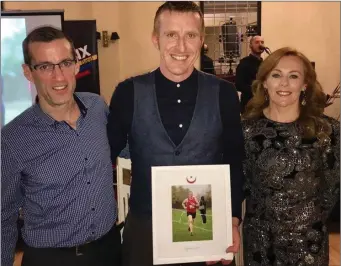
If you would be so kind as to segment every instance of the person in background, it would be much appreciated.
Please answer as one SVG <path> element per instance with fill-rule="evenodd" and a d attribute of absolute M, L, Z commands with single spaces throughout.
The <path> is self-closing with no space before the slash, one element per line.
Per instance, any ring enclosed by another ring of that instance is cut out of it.
<path fill-rule="evenodd" d="M 207 55 L 208 51 L 208 47 L 207 44 L 204 43 L 203 48 L 202 46 L 201 61 L 201 70 L 206 73 L 208 73 L 214 75 L 215 75 L 215 71 L 214 64 L 213 60 Z"/>
<path fill-rule="evenodd" d="M 251 51 L 249 55 L 241 59 L 236 69 L 236 79 L 235 84 L 237 91 L 241 92 L 240 102 L 241 106 L 241 113 L 245 112 L 245 107 L 248 102 L 252 97 L 252 82 L 256 79 L 256 75 L 259 67 L 263 60 L 261 55 L 264 51 L 263 47 L 264 43 L 263 37 L 257 35 L 251 38 L 249 43 L 249 47 Z"/>
<path fill-rule="evenodd" d="M 205 224 L 207 220 L 206 213 L 207 208 L 207 204 L 204 197 L 205 196 L 201 196 L 201 198 L 199 204 L 199 210 L 202 218 L 202 222 Z"/>

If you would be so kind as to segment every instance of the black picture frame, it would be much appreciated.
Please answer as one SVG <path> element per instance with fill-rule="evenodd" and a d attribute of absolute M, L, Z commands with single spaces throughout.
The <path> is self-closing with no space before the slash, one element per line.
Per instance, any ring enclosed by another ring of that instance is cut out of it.
<path fill-rule="evenodd" d="M 258 35 L 261 35 L 262 30 L 261 25 L 261 17 L 262 7 L 262 3 L 261 1 L 257 1 L 257 25 Z"/>

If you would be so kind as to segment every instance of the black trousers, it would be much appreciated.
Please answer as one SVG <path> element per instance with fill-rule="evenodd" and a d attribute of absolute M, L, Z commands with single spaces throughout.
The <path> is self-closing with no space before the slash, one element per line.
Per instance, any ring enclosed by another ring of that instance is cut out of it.
<path fill-rule="evenodd" d="M 41 248 L 25 247 L 22 263 L 22 266 L 95 266 L 121 266 L 121 238 L 120 229 L 115 225 L 108 233 L 99 239 L 76 249 L 76 247 L 72 248 Z"/>
<path fill-rule="evenodd" d="M 123 233 L 123 256 L 122 260 L 123 262 L 122 266 L 153 266 L 153 258 L 152 235 L 152 217 L 136 215 L 129 212 L 127 216 Z M 167 264 L 169 266 L 206 266 L 206 262 L 199 262 L 197 263 Z M 235 266 L 234 260 L 229 266 Z M 216 266 L 223 265 L 219 263 L 214 265 Z"/>
<path fill-rule="evenodd" d="M 206 210 L 200 210 L 201 218 L 202 218 L 202 222 L 205 224 L 207 220 L 206 214 Z"/>

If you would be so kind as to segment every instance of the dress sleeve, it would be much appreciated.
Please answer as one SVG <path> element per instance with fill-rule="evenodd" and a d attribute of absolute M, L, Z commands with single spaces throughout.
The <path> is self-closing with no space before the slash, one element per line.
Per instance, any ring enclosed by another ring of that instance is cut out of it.
<path fill-rule="evenodd" d="M 333 132 L 331 136 L 331 143 L 324 151 L 322 156 L 323 156 L 324 169 L 323 174 L 323 184 L 324 184 L 322 196 L 322 218 L 325 222 L 327 220 L 330 214 L 340 197 L 340 126 L 339 121 L 333 120 L 331 122 Z"/>

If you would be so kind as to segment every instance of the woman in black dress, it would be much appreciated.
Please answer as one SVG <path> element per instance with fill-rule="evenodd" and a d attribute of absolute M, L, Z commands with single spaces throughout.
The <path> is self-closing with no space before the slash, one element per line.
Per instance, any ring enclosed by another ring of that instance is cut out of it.
<path fill-rule="evenodd" d="M 244 247 L 244 266 L 257 265 L 268 266 L 290 265 L 301 266 L 306 265 L 327 266 L 329 261 L 328 232 L 326 226 L 327 219 L 334 205 L 340 197 L 340 129 L 339 122 L 323 114 L 325 106 L 325 97 L 320 84 L 316 78 L 316 74 L 310 62 L 302 53 L 290 48 L 282 48 L 269 55 L 262 63 L 258 72 L 256 80 L 253 84 L 253 97 L 248 104 L 243 119 L 243 127 L 245 139 L 246 157 L 244 168 L 246 179 L 245 191 L 246 195 L 246 212 L 243 225 Z"/>

